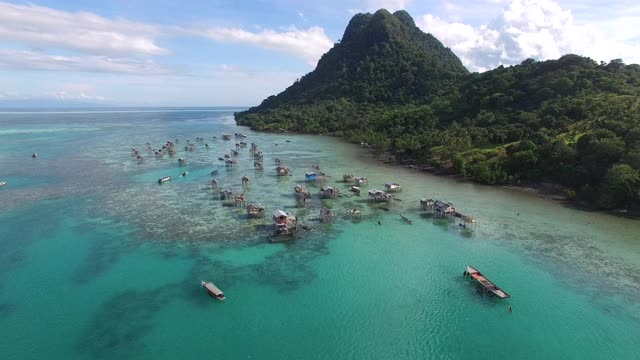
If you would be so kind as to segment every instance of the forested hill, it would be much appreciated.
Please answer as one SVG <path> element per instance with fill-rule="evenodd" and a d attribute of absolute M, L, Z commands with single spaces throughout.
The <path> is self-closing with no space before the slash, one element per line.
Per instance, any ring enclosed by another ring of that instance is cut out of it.
<path fill-rule="evenodd" d="M 551 182 L 568 187 L 567 195 L 607 208 L 625 207 L 637 203 L 640 190 L 640 65 L 624 65 L 620 59 L 601 64 L 577 55 L 567 55 L 557 60 L 539 62 L 529 59 L 516 66 L 499 68 L 483 73 L 468 73 L 454 54 L 431 35 L 422 33 L 406 12 L 391 13 L 381 10 L 373 14 L 358 14 L 351 20 L 341 41 L 322 57 L 316 69 L 276 96 L 269 97 L 259 106 L 236 114 L 237 123 L 261 130 L 284 130 L 341 135 L 352 141 L 368 143 L 377 150 L 389 152 L 395 156 L 472 178 L 481 183 L 494 184 Z"/>
<path fill-rule="evenodd" d="M 284 104 L 290 105 L 346 98 L 357 102 L 395 104 L 402 104 L 416 100 L 427 100 L 443 87 L 447 86 L 454 80 L 468 72 L 456 55 L 431 35 L 423 33 L 415 24 L 407 12 L 401 11 L 392 14 L 385 10 L 380 10 L 373 14 L 359 14 L 354 16 L 347 27 L 341 41 L 321 57 L 315 70 L 304 76 L 280 94 L 267 98 L 255 111 L 265 110 Z"/>

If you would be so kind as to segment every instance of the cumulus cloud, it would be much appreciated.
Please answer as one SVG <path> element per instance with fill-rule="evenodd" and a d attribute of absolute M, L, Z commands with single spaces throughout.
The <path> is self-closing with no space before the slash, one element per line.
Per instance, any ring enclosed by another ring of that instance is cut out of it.
<path fill-rule="evenodd" d="M 509 0 L 501 14 L 485 25 L 474 26 L 460 22 L 450 22 L 429 14 L 420 17 L 416 23 L 425 31 L 430 32 L 456 53 L 470 70 L 479 71 L 487 70 L 503 64 L 507 65 L 516 64 L 527 58 L 533 58 L 543 60 L 557 58 L 568 53 L 580 54 L 599 60 L 607 61 L 613 58 L 622 58 L 628 62 L 638 62 L 640 58 L 640 46 L 628 40 L 640 35 L 640 31 L 635 27 L 625 27 L 623 32 L 620 28 L 608 27 L 603 24 L 591 23 L 577 24 L 571 12 L 562 8 L 559 4 L 551 0 Z M 638 23 L 640 16 L 627 16 L 624 23 Z"/>
<path fill-rule="evenodd" d="M 304 30 L 293 27 L 280 31 L 271 29 L 267 29 L 257 32 L 253 32 L 237 28 L 228 28 L 220 27 L 204 30 L 201 34 L 216 41 L 225 42 L 241 43 L 279 51 L 304 59 L 311 65 L 315 65 L 321 56 L 333 46 L 333 42 L 325 33 L 323 28 L 318 27 L 314 27 Z"/>
<path fill-rule="evenodd" d="M 151 60 L 142 60 L 118 58 L 113 58 L 105 56 L 70 56 L 50 55 L 38 52 L 30 51 L 0 49 L 0 69 L 35 70 L 96 72 L 107 73 L 121 73 L 147 75 L 160 75 L 169 73 L 171 70 L 158 64 Z"/>
<path fill-rule="evenodd" d="M 126 54 L 159 55 L 167 54 L 168 50 L 158 46 L 155 42 L 155 37 L 160 34 L 160 29 L 156 26 L 119 19 L 115 20 L 102 17 L 92 13 L 84 12 L 68 12 L 35 5 L 18 5 L 0 2 L 0 40 L 16 41 L 34 47 L 50 47 L 68 49 L 86 53 L 110 55 Z"/>

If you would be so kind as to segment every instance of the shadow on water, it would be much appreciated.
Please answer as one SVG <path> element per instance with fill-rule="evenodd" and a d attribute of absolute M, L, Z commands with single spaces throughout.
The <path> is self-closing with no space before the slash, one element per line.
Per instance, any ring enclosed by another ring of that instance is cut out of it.
<path fill-rule="evenodd" d="M 100 308 L 86 330 L 82 335 L 78 344 L 78 352 L 89 354 L 93 358 L 131 358 L 144 350 L 139 340 L 152 331 L 151 321 L 154 315 L 171 301 L 174 296 L 179 294 L 180 288 L 174 284 L 170 284 L 148 291 L 128 291 L 117 294 L 107 300 Z"/>
<path fill-rule="evenodd" d="M 26 249 L 30 247 L 36 241 L 47 239 L 61 227 L 64 219 L 63 214 L 57 210 L 61 207 L 68 207 L 67 202 L 60 200 L 51 200 L 47 201 L 42 201 L 40 206 L 36 208 L 30 208 L 28 211 L 24 210 L 16 211 L 10 214 L 4 214 L 0 217 L 0 221 L 4 226 L 0 228 L 0 267 L 0 289 L 2 289 L 5 275 L 21 266 L 29 261 Z M 32 226 L 35 222 L 39 226 Z M 69 217 L 74 215 L 67 213 Z M 41 219 L 47 219 L 47 221 L 41 221 Z"/>
<path fill-rule="evenodd" d="M 18 306 L 16 304 L 7 302 L 5 303 L 0 303 L 0 318 L 4 318 L 8 317 L 12 314 L 18 310 Z"/>

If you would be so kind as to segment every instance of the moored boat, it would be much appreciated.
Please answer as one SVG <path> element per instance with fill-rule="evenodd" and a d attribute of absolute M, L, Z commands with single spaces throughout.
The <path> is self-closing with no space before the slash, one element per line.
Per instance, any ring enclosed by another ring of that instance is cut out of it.
<path fill-rule="evenodd" d="M 215 285 L 211 282 L 202 280 L 201 285 L 206 289 L 210 296 L 217 299 L 222 301 L 226 299 L 226 298 L 223 292 Z"/>
<path fill-rule="evenodd" d="M 171 177 L 169 176 L 165 176 L 167 177 L 163 177 L 158 180 L 158 183 L 161 184 L 171 181 Z"/>
<path fill-rule="evenodd" d="M 465 275 L 472 279 L 477 285 L 478 283 L 479 288 L 486 292 L 490 296 L 495 296 L 502 299 L 510 298 L 510 295 L 489 280 L 479 271 L 473 267 L 468 265 Z"/>

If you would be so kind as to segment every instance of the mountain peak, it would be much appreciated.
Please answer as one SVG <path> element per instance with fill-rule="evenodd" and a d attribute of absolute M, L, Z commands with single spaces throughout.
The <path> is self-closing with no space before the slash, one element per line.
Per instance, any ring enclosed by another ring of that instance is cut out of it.
<path fill-rule="evenodd" d="M 405 11 L 401 10 L 391 14 L 387 9 L 380 9 L 373 13 L 361 13 L 354 15 L 347 27 L 343 36 L 342 41 L 361 41 L 363 37 L 380 41 L 388 40 L 395 35 L 400 37 L 404 33 L 405 35 L 419 30 L 415 25 L 415 23 L 411 16 Z"/>
<path fill-rule="evenodd" d="M 304 76 L 280 94 L 267 98 L 259 107 L 251 109 L 249 112 L 267 111 L 279 106 L 294 103 L 307 103 L 339 98 L 344 98 L 360 103 L 401 103 L 407 101 L 423 101 L 433 97 L 457 77 L 469 73 L 458 57 L 434 37 L 421 31 L 407 12 L 399 10 L 393 14 L 383 8 L 373 13 L 357 14 L 353 16 L 345 30 L 342 40 L 321 57 L 315 70 Z"/>

